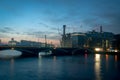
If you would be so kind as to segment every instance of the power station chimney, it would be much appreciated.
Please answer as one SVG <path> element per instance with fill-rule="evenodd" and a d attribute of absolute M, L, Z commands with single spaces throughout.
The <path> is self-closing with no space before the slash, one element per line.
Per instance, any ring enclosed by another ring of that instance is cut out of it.
<path fill-rule="evenodd" d="M 100 33 L 104 32 L 102 30 L 102 26 L 100 26 Z"/>
<path fill-rule="evenodd" d="M 66 25 L 63 25 L 63 36 L 65 36 L 66 32 L 65 33 L 66 29 Z"/>

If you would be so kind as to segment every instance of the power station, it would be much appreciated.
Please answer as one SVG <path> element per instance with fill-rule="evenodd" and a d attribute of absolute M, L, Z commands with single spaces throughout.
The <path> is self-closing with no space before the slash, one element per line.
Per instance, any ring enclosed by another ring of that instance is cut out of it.
<path fill-rule="evenodd" d="M 112 47 L 112 41 L 114 37 L 114 34 L 110 32 L 103 32 L 102 27 L 101 25 L 100 27 L 100 31 L 99 32 L 95 31 L 95 30 L 84 33 L 80 32 L 66 33 L 66 27 L 67 29 L 66 25 L 63 25 L 63 31 L 62 38 L 60 44 L 61 42 L 61 47 L 74 48 L 97 48 L 95 47 L 103 48 L 105 50 L 110 49 L 108 48 Z"/>

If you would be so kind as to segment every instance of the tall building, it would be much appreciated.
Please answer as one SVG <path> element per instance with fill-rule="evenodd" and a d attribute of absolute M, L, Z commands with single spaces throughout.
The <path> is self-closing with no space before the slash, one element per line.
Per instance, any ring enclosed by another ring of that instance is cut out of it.
<path fill-rule="evenodd" d="M 77 48 L 81 48 L 86 47 L 86 39 L 87 41 L 86 37 L 87 38 L 85 34 L 84 33 L 76 32 L 74 33 L 72 33 L 72 47 Z"/>

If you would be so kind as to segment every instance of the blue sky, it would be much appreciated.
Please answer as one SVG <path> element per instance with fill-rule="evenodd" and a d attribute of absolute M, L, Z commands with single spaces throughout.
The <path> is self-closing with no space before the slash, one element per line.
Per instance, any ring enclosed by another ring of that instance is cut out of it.
<path fill-rule="evenodd" d="M 64 24 L 67 25 L 67 32 L 79 32 L 77 31 L 83 32 L 90 31 L 94 29 L 97 30 L 99 30 L 99 26 L 103 25 L 103 31 L 112 32 L 116 34 L 118 34 L 120 29 L 120 0 L 0 0 L 0 37 L 3 41 L 11 40 L 9 39 L 13 37 L 17 40 L 25 39 L 30 40 L 37 41 L 39 37 L 40 42 L 44 40 L 44 35 L 47 35 L 49 42 L 52 42 L 56 44 L 59 41 L 55 42 L 55 41 L 60 39 L 60 34 L 62 34 L 62 27 Z"/>

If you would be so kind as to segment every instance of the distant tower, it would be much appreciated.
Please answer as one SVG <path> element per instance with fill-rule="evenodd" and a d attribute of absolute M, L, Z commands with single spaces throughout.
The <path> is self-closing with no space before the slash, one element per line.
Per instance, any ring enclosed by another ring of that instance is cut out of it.
<path fill-rule="evenodd" d="M 102 30 L 102 26 L 100 26 L 100 33 L 104 32 Z"/>
<path fill-rule="evenodd" d="M 66 30 L 66 25 L 63 25 L 63 36 L 65 36 Z"/>
<path fill-rule="evenodd" d="M 14 38 L 11 38 L 11 41 L 14 41 Z"/>
<path fill-rule="evenodd" d="M 66 25 L 63 25 L 63 29 L 62 42 L 62 47 L 65 47 L 66 35 L 66 31 L 65 33 L 66 27 Z"/>

